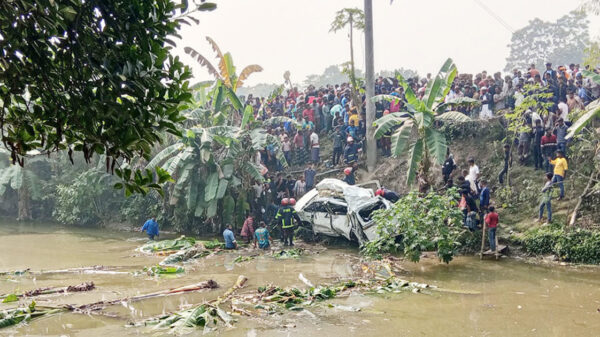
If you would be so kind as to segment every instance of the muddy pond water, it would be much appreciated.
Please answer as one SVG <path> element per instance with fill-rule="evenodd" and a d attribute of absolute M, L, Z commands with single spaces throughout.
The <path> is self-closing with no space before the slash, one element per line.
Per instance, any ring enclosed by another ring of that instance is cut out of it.
<path fill-rule="evenodd" d="M 315 306 L 310 312 L 288 312 L 259 319 L 239 317 L 233 328 L 217 330 L 210 335 L 233 336 L 532 336 L 600 336 L 600 269 L 594 267 L 540 266 L 509 259 L 481 261 L 473 257 L 461 257 L 446 265 L 429 258 L 417 264 L 406 262 L 401 265 L 407 270 L 401 277 L 450 289 L 476 291 L 480 294 L 435 293 L 431 294 L 404 293 L 379 295 L 356 294 L 328 302 L 361 309 L 356 312 L 344 311 L 324 305 Z M 73 285 L 92 280 L 98 288 L 88 292 L 43 297 L 37 300 L 39 305 L 82 304 L 127 297 L 186 285 L 210 279 L 215 280 L 221 288 L 208 291 L 177 295 L 118 305 L 105 309 L 116 317 L 67 313 L 57 314 L 14 327 L 0 329 L 0 336 L 159 336 L 164 334 L 145 327 L 126 327 L 127 324 L 216 298 L 232 285 L 240 274 L 248 276 L 247 291 L 271 283 L 280 286 L 306 287 L 298 278 L 299 272 L 315 284 L 330 283 L 349 277 L 352 273 L 356 249 L 329 247 L 317 254 L 307 254 L 298 259 L 277 260 L 267 254 L 243 263 L 234 263 L 238 253 L 224 253 L 187 264 L 185 274 L 174 278 L 162 277 L 136 276 L 131 273 L 158 263 L 163 258 L 138 254 L 135 249 L 146 242 L 145 237 L 137 233 L 119 233 L 98 229 L 83 229 L 34 224 L 5 224 L 0 224 L 0 272 L 29 268 L 33 271 L 52 270 L 100 265 L 117 267 L 124 272 L 112 275 L 76 273 L 62 273 L 14 276 L 0 276 L 0 293 L 13 293 L 44 287 Z M 0 310 L 15 307 L 17 303 L 0 304 Z M 203 336 L 202 330 L 197 330 L 191 336 Z"/>

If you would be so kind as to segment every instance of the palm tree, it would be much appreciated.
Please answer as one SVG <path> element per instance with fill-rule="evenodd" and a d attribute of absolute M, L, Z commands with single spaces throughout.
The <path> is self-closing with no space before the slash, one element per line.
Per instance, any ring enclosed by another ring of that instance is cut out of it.
<path fill-rule="evenodd" d="M 188 46 L 184 48 L 184 52 L 195 58 L 198 63 L 206 68 L 210 74 L 214 76 L 217 81 L 223 82 L 225 86 L 235 92 L 252 73 L 260 72 L 264 69 L 261 66 L 254 64 L 245 67 L 238 76 L 233 61 L 231 54 L 228 52 L 224 54 L 221 51 L 216 42 L 209 37 L 206 37 L 207 41 L 211 44 L 213 51 L 217 54 L 218 62 L 218 70 L 211 64 L 209 60 L 191 47 Z"/>
<path fill-rule="evenodd" d="M 411 183 L 418 177 L 419 191 L 425 193 L 430 187 L 429 171 L 432 165 L 432 159 L 439 164 L 443 164 L 447 149 L 447 142 L 444 134 L 435 129 L 434 120 L 455 121 L 467 121 L 471 119 L 460 112 L 453 111 L 441 113 L 446 107 L 443 102 L 457 73 L 456 67 L 452 60 L 448 59 L 441 68 L 435 78 L 428 83 L 425 94 L 422 99 L 418 99 L 412 89 L 400 75 L 398 77 L 399 83 L 403 86 L 406 100 L 406 111 L 388 114 L 375 121 L 375 138 L 378 139 L 399 126 L 392 136 L 392 153 L 395 157 L 408 156 L 407 184 Z M 398 97 L 389 95 L 377 95 L 372 100 L 398 100 Z"/>
<path fill-rule="evenodd" d="M 359 98 L 356 78 L 353 45 L 353 32 L 355 28 L 360 31 L 364 31 L 365 27 L 365 19 L 364 12 L 358 8 L 343 8 L 337 12 L 333 22 L 331 23 L 330 32 L 335 32 L 349 26 L 350 52 L 350 64 L 351 68 L 350 79 L 352 83 L 353 91 L 352 90 L 354 104 L 360 112 L 361 108 L 361 103 Z"/>

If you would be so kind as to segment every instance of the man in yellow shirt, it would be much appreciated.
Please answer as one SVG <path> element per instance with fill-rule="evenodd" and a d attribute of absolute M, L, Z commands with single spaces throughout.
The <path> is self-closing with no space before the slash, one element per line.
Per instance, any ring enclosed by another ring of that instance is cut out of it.
<path fill-rule="evenodd" d="M 356 110 L 356 108 L 352 108 L 351 113 L 349 117 L 348 124 L 351 125 L 353 124 L 350 122 L 354 121 L 354 126 L 358 126 L 359 124 L 359 116 Z"/>
<path fill-rule="evenodd" d="M 554 166 L 554 175 L 552 179 L 552 184 L 558 184 L 560 189 L 560 196 L 558 200 L 562 200 L 564 197 L 564 185 L 563 183 L 566 172 L 568 169 L 568 164 L 563 152 L 559 150 L 557 153 L 557 158 L 553 160 L 551 157 L 548 157 L 549 162 Z"/>

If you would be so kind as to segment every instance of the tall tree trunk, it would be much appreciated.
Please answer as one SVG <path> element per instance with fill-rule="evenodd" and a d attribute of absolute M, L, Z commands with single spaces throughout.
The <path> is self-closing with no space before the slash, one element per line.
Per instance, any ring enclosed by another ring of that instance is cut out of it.
<path fill-rule="evenodd" d="M 30 206 L 30 200 L 29 191 L 23 182 L 21 187 L 19 188 L 18 193 L 18 215 L 17 220 L 22 221 L 31 220 L 32 218 Z"/>
<path fill-rule="evenodd" d="M 424 154 L 419 166 L 417 173 L 417 178 L 419 193 L 423 195 L 429 192 L 431 184 L 430 183 L 429 172 L 431 165 L 431 160 L 430 160 L 427 148 L 423 148 Z"/>
<path fill-rule="evenodd" d="M 365 77 L 366 99 L 366 136 L 367 147 L 366 151 L 367 159 L 367 168 L 369 172 L 374 172 L 377 162 L 377 147 L 374 135 L 374 130 L 373 123 L 375 120 L 375 105 L 371 98 L 374 96 L 374 58 L 373 35 L 373 23 L 372 0 L 364 0 L 365 28 Z"/>

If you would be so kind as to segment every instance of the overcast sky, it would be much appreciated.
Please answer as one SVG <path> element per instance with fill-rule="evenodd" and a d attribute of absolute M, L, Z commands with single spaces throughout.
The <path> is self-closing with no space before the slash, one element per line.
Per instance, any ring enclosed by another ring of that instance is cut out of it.
<path fill-rule="evenodd" d="M 456 63 L 460 72 L 498 71 L 504 68 L 512 31 L 521 28 L 536 17 L 549 21 L 553 21 L 577 7 L 581 0 L 395 0 L 391 5 L 389 0 L 373 0 L 374 10 L 375 70 L 403 68 L 416 69 L 420 75 L 437 71 L 447 57 L 452 57 Z M 194 68 L 195 80 L 199 81 L 211 79 L 208 74 L 188 56 L 183 53 L 183 46 L 191 46 L 210 59 L 215 61 L 215 55 L 204 37 L 209 36 L 215 40 L 223 53 L 230 51 L 238 70 L 249 64 L 258 64 L 265 68 L 263 72 L 252 75 L 245 85 L 261 83 L 283 83 L 283 72 L 290 70 L 293 82 L 301 83 L 309 74 L 321 74 L 326 67 L 333 64 L 340 64 L 349 60 L 349 46 L 347 30 L 329 34 L 330 24 L 337 10 L 347 7 L 363 7 L 363 0 L 217 0 L 218 7 L 215 11 L 199 14 L 200 24 L 192 27 L 184 26 L 176 53 Z M 355 37 L 355 51 L 357 66 L 364 70 L 364 36 L 358 33 Z M 597 34 L 600 26 L 599 17 L 590 17 L 592 33 Z M 480 4 L 488 8 L 493 14 L 488 13 Z"/>

